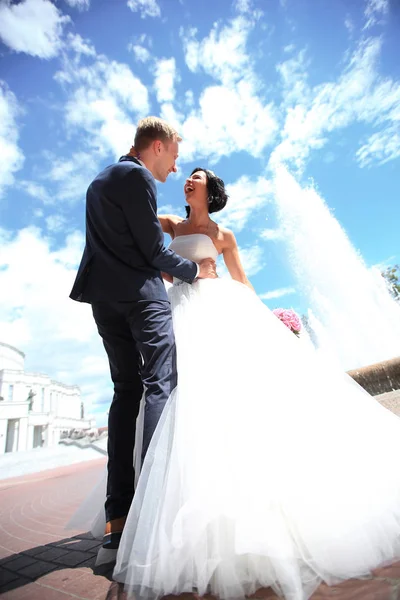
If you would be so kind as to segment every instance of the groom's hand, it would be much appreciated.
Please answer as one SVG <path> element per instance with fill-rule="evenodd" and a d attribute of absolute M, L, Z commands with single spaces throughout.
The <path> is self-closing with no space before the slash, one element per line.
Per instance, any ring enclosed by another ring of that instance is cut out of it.
<path fill-rule="evenodd" d="M 200 270 L 198 276 L 199 280 L 201 278 L 217 278 L 216 268 L 216 264 L 214 260 L 210 258 L 205 258 L 207 259 L 204 259 L 199 262 Z"/>

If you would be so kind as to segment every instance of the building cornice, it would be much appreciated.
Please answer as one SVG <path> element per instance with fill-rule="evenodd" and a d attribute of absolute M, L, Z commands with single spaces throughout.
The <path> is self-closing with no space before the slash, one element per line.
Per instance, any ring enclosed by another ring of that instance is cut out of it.
<path fill-rule="evenodd" d="M 22 351 L 15 347 L 6 343 L 0 342 L 0 347 L 4 347 L 12 350 L 19 354 L 19 355 L 25 359 L 25 355 Z"/>

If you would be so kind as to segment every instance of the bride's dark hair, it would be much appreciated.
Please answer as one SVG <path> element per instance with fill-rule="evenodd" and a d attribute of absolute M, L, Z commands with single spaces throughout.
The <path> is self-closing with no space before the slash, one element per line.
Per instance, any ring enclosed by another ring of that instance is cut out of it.
<path fill-rule="evenodd" d="M 197 167 L 192 171 L 191 175 L 202 170 L 206 174 L 208 197 L 208 214 L 222 210 L 227 205 L 228 196 L 225 190 L 225 185 L 223 180 L 218 177 L 211 171 L 207 169 Z M 185 205 L 186 215 L 188 218 L 190 214 L 190 206 Z"/>

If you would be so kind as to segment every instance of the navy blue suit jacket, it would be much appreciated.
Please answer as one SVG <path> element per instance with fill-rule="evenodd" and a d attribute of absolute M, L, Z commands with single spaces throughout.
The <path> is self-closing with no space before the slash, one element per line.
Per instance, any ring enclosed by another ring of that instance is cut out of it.
<path fill-rule="evenodd" d="M 86 244 L 75 282 L 70 295 L 72 299 L 84 302 L 105 301 L 168 300 L 161 274 L 161 270 L 191 284 L 197 274 L 197 264 L 185 259 L 165 247 L 163 233 L 157 217 L 157 195 L 155 181 L 151 173 L 134 158 L 129 156 L 123 156 L 119 162 L 105 168 L 92 182 L 87 190 L 86 203 Z"/>

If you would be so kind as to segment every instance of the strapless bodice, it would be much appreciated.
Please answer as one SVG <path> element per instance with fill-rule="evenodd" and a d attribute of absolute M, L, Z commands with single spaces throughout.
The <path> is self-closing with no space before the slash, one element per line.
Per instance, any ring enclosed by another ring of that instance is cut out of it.
<path fill-rule="evenodd" d="M 213 242 L 209 236 L 199 233 L 194 234 L 184 235 L 175 238 L 171 243 L 169 248 L 184 258 L 197 262 L 201 261 L 202 259 L 209 258 L 216 260 L 218 256 L 218 252 Z"/>

